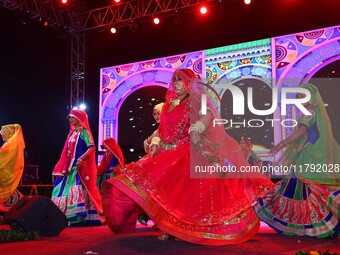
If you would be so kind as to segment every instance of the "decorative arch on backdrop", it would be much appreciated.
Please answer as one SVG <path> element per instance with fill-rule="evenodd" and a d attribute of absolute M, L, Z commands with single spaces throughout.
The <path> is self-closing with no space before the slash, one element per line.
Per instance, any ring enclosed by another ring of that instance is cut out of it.
<path fill-rule="evenodd" d="M 118 126 L 118 140 L 126 160 L 128 162 L 136 161 L 145 155 L 143 144 L 144 140 L 151 135 L 153 131 L 157 129 L 158 125 L 153 118 L 153 109 L 155 105 L 164 102 L 167 89 L 166 87 L 153 85 L 138 88 L 128 95 L 119 107 L 118 120 L 117 122 Z"/>
<path fill-rule="evenodd" d="M 101 69 L 101 83 L 100 102 L 99 125 L 99 139 L 98 144 L 108 137 L 114 137 L 119 144 L 119 132 L 123 132 L 123 130 L 119 130 L 119 114 L 124 101 L 128 99 L 129 96 L 137 91 L 137 90 L 152 86 L 167 88 L 175 69 L 182 68 L 187 68 L 192 69 L 195 73 L 201 77 L 204 72 L 202 63 L 203 53 L 201 51 L 191 53 L 142 62 L 119 66 L 105 68 Z M 154 130 L 149 129 L 150 135 Z M 147 112 L 145 114 L 151 114 L 153 113 Z"/>
<path fill-rule="evenodd" d="M 221 98 L 225 98 L 228 90 L 222 84 L 233 84 L 240 87 L 249 84 L 254 84 L 254 95 L 257 89 L 262 90 L 259 98 L 267 97 L 261 103 L 269 108 L 271 104 L 271 96 L 269 92 L 274 86 L 280 91 L 280 87 L 295 87 L 307 82 L 316 83 L 322 95 L 329 94 L 334 95 L 333 89 L 337 86 L 329 81 L 340 76 L 337 66 L 340 56 L 340 26 L 328 28 L 277 37 L 227 46 L 152 60 L 124 65 L 101 68 L 100 110 L 99 117 L 99 145 L 106 137 L 113 137 L 119 139 L 119 133 L 121 128 L 119 124 L 119 114 L 124 101 L 137 90 L 149 87 L 159 87 L 166 88 L 175 69 L 182 68 L 190 68 L 216 90 Z M 238 134 L 234 134 L 232 130 L 227 131 L 237 140 L 241 133 L 252 137 L 253 144 L 258 145 L 259 151 L 265 157 L 269 147 L 286 137 L 292 132 L 292 128 L 282 126 L 281 121 L 296 118 L 298 113 L 293 107 L 287 107 L 287 113 L 284 117 L 280 115 L 280 99 L 278 108 L 270 118 L 281 120 L 274 123 L 274 127 L 269 131 L 265 142 L 261 135 L 249 134 L 244 130 Z M 332 117 L 334 134 L 339 133 L 340 122 L 337 102 L 327 99 L 329 105 L 327 109 Z M 221 105 L 215 96 L 216 105 L 223 111 L 230 111 L 226 105 Z M 328 69 L 334 69 L 329 76 L 325 75 Z M 319 76 L 327 79 L 315 80 Z M 336 138 L 339 143 L 340 137 Z"/>
<path fill-rule="evenodd" d="M 319 71 L 323 69 L 334 68 L 335 63 L 338 63 L 340 56 L 340 26 L 316 30 L 282 37 L 274 38 L 274 42 L 276 54 L 275 64 L 276 70 L 276 82 L 275 86 L 279 88 L 284 87 L 296 87 L 306 83 L 311 83 L 318 87 L 320 92 L 323 97 L 327 94 L 331 94 L 335 87 L 334 83 L 334 79 L 339 78 L 340 74 L 336 70 L 333 74 L 331 69 L 327 76 L 321 77 Z M 339 108 L 333 95 L 332 102 L 328 101 L 327 111 L 335 117 L 332 119 L 333 129 L 333 135 L 338 136 L 340 123 L 339 118 Z M 278 127 L 274 130 L 276 142 L 290 135 L 293 129 L 292 127 Z M 281 119 L 290 119 L 298 117 L 298 113 L 294 107 L 287 107 L 287 114 L 284 116 L 275 115 Z M 340 137 L 336 137 L 339 143 Z M 337 129 L 336 133 L 334 128 Z"/>
<path fill-rule="evenodd" d="M 254 95 L 254 107 L 257 109 L 268 109 L 267 102 L 271 103 L 271 94 L 272 62 L 271 43 L 270 39 L 265 39 L 252 42 L 222 47 L 206 51 L 206 77 L 207 83 L 214 87 L 222 99 L 222 105 L 216 100 L 221 113 L 221 117 L 228 122 L 225 126 L 229 134 L 237 140 L 242 136 L 249 137 L 257 151 L 263 157 L 267 157 L 266 152 L 273 142 L 273 128 L 268 126 L 269 122 L 265 122 L 265 118 L 270 118 L 272 115 L 264 116 L 255 116 L 249 113 L 247 105 L 247 87 L 253 87 Z M 245 115 L 237 116 L 233 114 L 233 101 L 231 93 L 226 87 L 228 84 L 235 85 L 240 88 L 245 96 Z M 248 123 L 255 126 L 261 124 L 262 120 L 264 124 L 263 128 L 258 126 L 257 133 L 253 128 L 249 128 Z M 252 119 L 261 119 L 261 121 L 252 121 Z M 258 133 L 261 128 L 263 136 Z M 232 123 L 243 123 L 230 125 Z M 261 93 L 261 97 L 258 97 L 259 93 Z"/>

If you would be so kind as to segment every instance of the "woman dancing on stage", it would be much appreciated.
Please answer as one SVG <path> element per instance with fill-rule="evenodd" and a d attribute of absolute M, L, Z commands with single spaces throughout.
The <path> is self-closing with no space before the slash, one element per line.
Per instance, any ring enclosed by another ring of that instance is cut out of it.
<path fill-rule="evenodd" d="M 316 87 L 310 84 L 306 84 L 300 87 L 310 90 L 311 96 L 311 100 L 304 105 L 312 115 L 311 116 L 303 115 L 298 119 L 298 126 L 288 138 L 282 141 L 272 148 L 271 152 L 275 154 L 285 147 L 286 149 L 282 157 L 278 162 L 286 166 L 291 166 L 295 167 L 295 171 L 278 182 L 274 190 L 266 195 L 255 207 L 258 216 L 278 232 L 288 235 L 309 236 L 322 238 L 330 236 L 339 231 L 340 227 L 339 223 L 340 211 L 340 173 L 339 169 L 340 159 L 340 148 L 333 137 L 331 122 L 328 116 L 322 99 Z M 315 166 L 327 167 L 329 170 L 316 171 Z M 297 97 L 302 99 L 306 95 L 298 93 Z"/>
<path fill-rule="evenodd" d="M 95 156 L 95 147 L 86 112 L 80 109 L 72 109 L 67 117 L 70 124 L 70 131 L 65 143 L 61 156 L 52 173 L 56 177 L 52 194 L 52 201 L 65 213 L 70 225 L 87 223 L 92 224 L 100 224 L 101 220 L 100 213 L 102 213 L 102 207 L 100 195 L 96 185 L 97 175 Z"/>
<path fill-rule="evenodd" d="M 98 187 L 101 187 L 101 185 L 104 181 L 113 177 L 114 176 L 114 172 L 113 168 L 117 166 L 117 165 L 120 166 L 124 165 L 124 158 L 123 153 L 120 147 L 114 138 L 108 138 L 103 141 L 103 142 L 101 146 L 105 151 L 102 159 L 100 163 L 97 167 L 98 183 Z"/>
<path fill-rule="evenodd" d="M 154 106 L 153 111 L 153 115 L 154 119 L 158 125 L 160 122 L 160 115 L 164 104 L 163 102 Z M 156 130 L 151 136 L 144 140 L 144 149 L 147 154 L 149 150 L 152 138 L 156 135 Z"/>
<path fill-rule="evenodd" d="M 174 72 L 162 111 L 160 124 L 156 135 L 152 140 L 149 152 L 150 158 L 126 165 L 119 168 L 120 175 L 104 182 L 102 186 L 102 196 L 104 212 L 108 225 L 114 233 L 128 233 L 134 231 L 138 214 L 144 210 L 161 230 L 179 239 L 194 243 L 209 245 L 219 245 L 239 243 L 247 240 L 257 233 L 259 226 L 259 222 L 252 208 L 253 203 L 273 187 L 272 183 L 261 175 L 254 175 L 255 179 L 248 179 L 239 174 L 233 176 L 238 178 L 220 178 L 220 174 L 199 173 L 191 178 L 191 166 L 221 166 L 228 162 L 233 164 L 237 169 L 248 164 L 241 154 L 239 143 L 227 135 L 223 126 L 212 127 L 212 118 L 219 118 L 218 112 L 212 101 L 208 96 L 207 109 L 207 115 L 200 115 L 201 97 L 206 91 L 202 85 L 197 82 L 196 76 L 191 69 L 179 69 Z"/>
<path fill-rule="evenodd" d="M 2 138 L 4 142 L 0 149 L 0 212 L 6 212 L 15 204 L 19 201 L 22 196 L 22 194 L 18 191 L 16 189 L 22 176 L 23 171 L 24 167 L 24 152 L 25 144 L 21 126 L 18 124 L 9 124 L 1 127 L 1 132 Z"/>
<path fill-rule="evenodd" d="M 260 166 L 264 163 L 263 162 L 256 154 L 252 149 L 252 145 L 251 141 L 246 138 L 242 137 L 240 140 L 240 143 L 241 151 L 244 157 L 248 162 L 250 165 L 255 166 Z"/>

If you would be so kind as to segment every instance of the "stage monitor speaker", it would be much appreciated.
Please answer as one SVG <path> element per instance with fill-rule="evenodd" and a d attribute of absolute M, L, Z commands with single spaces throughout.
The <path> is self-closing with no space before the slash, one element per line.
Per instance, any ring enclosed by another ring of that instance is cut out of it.
<path fill-rule="evenodd" d="M 42 236 L 57 236 L 68 224 L 67 220 L 64 214 L 49 198 L 42 196 L 25 196 L 4 215 L 4 220 L 10 225 L 12 229 L 17 230 L 23 230 L 29 232 L 35 232 Z"/>

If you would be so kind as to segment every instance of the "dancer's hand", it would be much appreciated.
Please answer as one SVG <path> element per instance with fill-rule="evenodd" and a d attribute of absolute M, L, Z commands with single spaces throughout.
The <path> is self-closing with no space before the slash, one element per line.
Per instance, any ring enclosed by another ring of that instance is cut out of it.
<path fill-rule="evenodd" d="M 151 145 L 153 146 L 149 147 L 148 153 L 150 157 L 153 157 L 154 155 L 157 151 L 159 146 L 155 145 Z"/>
<path fill-rule="evenodd" d="M 191 132 L 190 133 L 190 138 L 193 143 L 196 144 L 200 141 L 200 136 L 198 132 L 197 131 L 193 131 Z"/>
<path fill-rule="evenodd" d="M 148 141 L 148 139 L 145 139 L 143 143 L 144 149 L 146 153 L 148 153 L 150 144 Z"/>
<path fill-rule="evenodd" d="M 280 145 L 281 144 L 276 144 L 269 152 L 269 154 L 275 155 L 282 149 Z"/>
<path fill-rule="evenodd" d="M 83 161 L 82 160 L 78 160 L 76 163 L 76 170 L 78 173 L 81 169 L 82 163 Z"/>

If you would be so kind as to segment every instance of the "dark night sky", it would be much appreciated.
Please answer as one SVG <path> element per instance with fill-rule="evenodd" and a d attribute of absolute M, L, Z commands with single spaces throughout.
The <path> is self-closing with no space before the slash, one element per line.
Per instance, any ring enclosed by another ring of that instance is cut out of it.
<path fill-rule="evenodd" d="M 339 0 L 255 0 L 251 6 L 244 7 L 241 0 L 230 5 L 223 4 L 203 20 L 198 18 L 195 12 L 180 16 L 179 24 L 175 24 L 173 19 L 164 20 L 163 24 L 157 28 L 152 27 L 145 23 L 139 24 L 137 32 L 131 32 L 126 28 L 115 35 L 105 32 L 92 33 L 87 36 L 86 43 L 86 102 L 89 108 L 88 112 L 93 133 L 97 139 L 99 83 L 99 69 L 105 67 L 217 47 L 294 33 L 331 26 L 340 25 L 340 16 L 338 12 L 340 5 Z M 45 183 L 51 182 L 51 170 L 58 159 L 68 131 L 68 124 L 66 119 L 70 98 L 70 43 L 68 38 L 62 37 L 58 31 L 34 22 L 26 25 L 21 24 L 19 16 L 5 9 L 0 8 L 0 40 L 1 52 L 0 63 L 1 67 L 0 74 L 1 97 L 0 102 L 0 125 L 11 123 L 20 123 L 23 127 L 30 164 L 39 164 L 40 179 Z"/>

